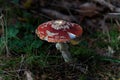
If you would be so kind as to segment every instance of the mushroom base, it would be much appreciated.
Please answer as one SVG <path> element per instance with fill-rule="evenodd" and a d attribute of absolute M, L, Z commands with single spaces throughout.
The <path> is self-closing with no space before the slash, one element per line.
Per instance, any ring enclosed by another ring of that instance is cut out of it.
<path fill-rule="evenodd" d="M 68 49 L 69 48 L 67 44 L 65 43 L 56 43 L 56 47 L 59 51 L 60 49 L 60 53 L 61 52 L 65 62 L 69 62 L 72 61 L 72 58 L 70 53 Z"/>

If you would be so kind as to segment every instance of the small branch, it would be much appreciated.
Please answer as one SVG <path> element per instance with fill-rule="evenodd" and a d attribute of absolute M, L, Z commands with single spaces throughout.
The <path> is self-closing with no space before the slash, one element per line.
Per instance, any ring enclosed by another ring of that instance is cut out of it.
<path fill-rule="evenodd" d="M 30 10 L 29 12 L 36 15 L 45 17 L 49 19 L 53 19 L 51 17 L 47 16 L 42 13 L 40 13 L 34 10 Z M 27 12 L 29 11 L 22 6 L 18 4 L 16 4 L 11 1 L 9 2 L 14 5 L 18 8 L 22 9 Z"/>
<path fill-rule="evenodd" d="M 109 3 L 104 0 L 94 0 L 94 2 L 96 2 L 104 6 L 108 7 L 111 11 L 120 12 L 120 8 L 118 8 L 115 6 Z"/>
<path fill-rule="evenodd" d="M 109 3 L 104 0 L 93 0 L 96 2 L 102 5 L 108 7 L 112 12 L 115 8 L 115 6 L 113 6 L 113 5 Z"/>
<path fill-rule="evenodd" d="M 119 28 L 120 30 L 120 24 L 118 20 L 115 20 L 117 25 Z"/>
<path fill-rule="evenodd" d="M 119 19 L 120 21 L 120 13 L 109 13 L 105 15 L 104 17 L 105 21 L 107 19 L 113 18 L 111 19 Z"/>
<path fill-rule="evenodd" d="M 3 71 L 3 73 L 12 73 L 17 72 L 26 71 L 26 69 L 20 69 L 16 70 L 8 71 Z"/>
<path fill-rule="evenodd" d="M 70 16 L 65 15 L 57 11 L 49 9 L 41 9 L 42 12 L 48 15 L 55 17 L 59 19 L 62 19 L 70 21 L 74 19 Z"/>
<path fill-rule="evenodd" d="M 20 69 L 22 69 L 22 65 L 23 67 L 25 57 L 22 55 L 21 56 L 21 60 L 20 65 Z"/>
<path fill-rule="evenodd" d="M 50 17 L 49 16 L 55 17 L 59 19 L 64 19 L 64 20 L 68 20 L 69 21 L 75 20 L 72 18 L 72 16 L 68 16 L 54 10 L 50 10 L 50 9 L 44 9 L 44 8 L 43 9 L 40 9 L 42 13 L 40 13 L 34 10 L 30 10 L 31 13 L 33 13 L 33 14 L 37 14 L 37 15 L 43 16 L 49 19 L 54 19 Z M 27 11 L 24 7 L 18 4 L 13 3 L 11 0 L 10 3 L 13 4 L 21 9 L 23 9 Z M 49 16 L 47 16 L 48 14 Z M 44 13 L 46 13 L 44 14 Z M 45 15 L 46 14 L 46 15 Z"/>

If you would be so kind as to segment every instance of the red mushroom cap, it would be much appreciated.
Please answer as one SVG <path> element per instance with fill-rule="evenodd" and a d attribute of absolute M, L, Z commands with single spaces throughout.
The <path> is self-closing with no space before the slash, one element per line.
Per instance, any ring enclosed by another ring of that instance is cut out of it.
<path fill-rule="evenodd" d="M 37 30 L 36 28 L 36 33 L 40 39 L 45 40 L 49 42 L 55 42 L 53 43 L 60 42 L 67 42 L 71 40 L 69 39 L 73 39 L 79 36 L 81 36 L 82 32 L 83 32 L 81 26 L 77 24 L 69 22 L 62 20 L 51 20 L 53 21 L 49 21 L 42 24 L 38 26 Z"/>

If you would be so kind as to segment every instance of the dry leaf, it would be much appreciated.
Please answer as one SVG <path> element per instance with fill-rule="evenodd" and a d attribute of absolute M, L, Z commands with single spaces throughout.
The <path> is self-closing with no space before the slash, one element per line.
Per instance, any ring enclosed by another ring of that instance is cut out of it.
<path fill-rule="evenodd" d="M 80 10 L 78 10 L 79 13 L 85 16 L 91 17 L 99 13 L 98 12 L 99 9 L 95 4 L 91 3 L 85 3 L 80 6 L 79 7 Z"/>

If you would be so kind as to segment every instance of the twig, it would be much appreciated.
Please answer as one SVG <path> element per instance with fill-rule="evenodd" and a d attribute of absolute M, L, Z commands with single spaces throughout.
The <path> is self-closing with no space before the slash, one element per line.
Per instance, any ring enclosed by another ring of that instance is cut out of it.
<path fill-rule="evenodd" d="M 17 75 L 19 79 L 20 80 L 21 80 L 20 77 L 20 75 L 19 75 L 21 71 L 23 71 L 22 67 L 23 67 L 25 57 L 22 55 L 21 54 L 21 58 L 20 67 Z"/>
<path fill-rule="evenodd" d="M 4 66 L 6 64 L 0 64 L 0 66 Z"/>
<path fill-rule="evenodd" d="M 20 70 L 16 70 L 6 71 L 2 71 L 0 72 L 6 76 L 8 75 L 15 78 L 15 77 L 20 79 L 17 80 L 23 80 L 18 76 L 17 76 L 12 73 L 17 73 L 22 71 L 26 71 L 26 69 L 22 69 Z M 1 78 L 3 77 L 0 76 L 0 80 L 3 80 Z"/>
<path fill-rule="evenodd" d="M 113 16 L 119 16 L 120 18 L 120 13 L 108 13 L 108 15 Z"/>
<path fill-rule="evenodd" d="M 119 24 L 118 20 L 115 19 L 117 26 L 118 24 L 119 30 L 120 28 L 120 22 Z"/>
<path fill-rule="evenodd" d="M 22 54 L 21 57 L 22 58 L 20 64 L 20 68 L 21 70 L 24 62 L 25 57 L 23 55 Z"/>
<path fill-rule="evenodd" d="M 38 16 L 42 16 L 48 18 L 49 19 L 53 19 L 51 17 L 47 16 L 42 13 L 40 13 L 34 10 L 29 10 L 29 12 L 33 14 L 37 14 Z M 15 2 L 10 1 L 11 4 L 16 5 L 14 6 L 21 8 L 19 9 L 23 9 L 23 10 L 28 12 L 24 7 L 18 4 L 13 3 Z"/>
<path fill-rule="evenodd" d="M 96 2 L 104 6 L 108 7 L 111 11 L 120 12 L 120 8 L 118 8 L 115 6 L 109 3 L 104 0 L 94 0 L 94 2 Z"/>
<path fill-rule="evenodd" d="M 104 0 L 93 0 L 96 2 L 102 5 L 108 7 L 112 12 L 115 8 L 115 6 L 113 6 L 113 5 L 109 3 Z"/>
<path fill-rule="evenodd" d="M 83 63 L 76 63 L 72 64 L 69 64 L 70 67 L 74 67 L 72 68 L 80 71 L 85 74 L 86 74 L 88 70 L 88 66 L 86 65 L 87 66 L 83 66 Z"/>
<path fill-rule="evenodd" d="M 70 15 L 72 19 L 78 23 L 79 23 L 79 20 L 76 19 L 71 12 L 68 6 L 64 5 L 62 6 L 65 7 Z M 66 0 L 62 0 L 63 5 L 65 1 Z"/>
<path fill-rule="evenodd" d="M 109 13 L 105 15 L 105 19 L 109 18 L 120 19 L 120 13 Z"/>
<path fill-rule="evenodd" d="M 120 32 L 120 23 L 116 18 L 115 21 L 118 27 L 118 31 Z M 120 40 L 120 34 L 117 39 Z M 117 49 L 119 49 L 118 46 Z"/>
<path fill-rule="evenodd" d="M 3 17 L 3 14 L 1 14 L 0 19 L 4 18 Z"/>
<path fill-rule="evenodd" d="M 49 9 L 42 8 L 41 11 L 44 13 L 57 18 L 60 19 L 68 20 L 69 21 L 73 20 L 74 19 L 70 16 L 65 15 L 57 11 Z"/>
<path fill-rule="evenodd" d="M 26 69 L 20 69 L 16 70 L 8 71 L 3 71 L 3 73 L 10 73 L 17 72 L 26 71 Z"/>

